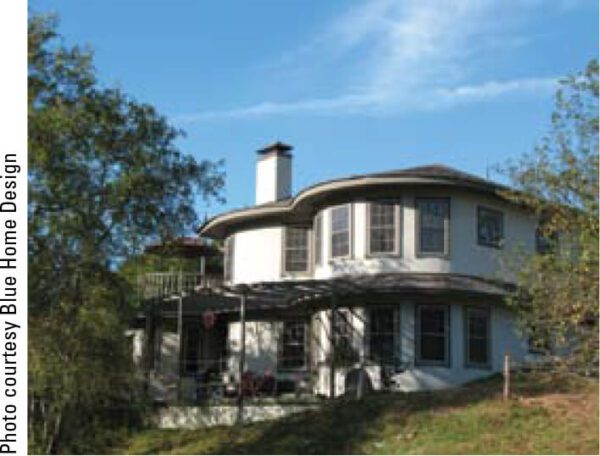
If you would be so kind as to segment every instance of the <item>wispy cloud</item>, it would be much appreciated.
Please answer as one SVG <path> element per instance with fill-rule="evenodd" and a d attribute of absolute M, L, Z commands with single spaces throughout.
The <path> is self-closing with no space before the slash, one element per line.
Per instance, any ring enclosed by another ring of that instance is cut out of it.
<path fill-rule="evenodd" d="M 280 59 L 287 65 L 311 60 L 311 56 L 326 53 L 346 61 L 345 70 L 348 74 L 343 87 L 336 93 L 328 97 L 310 98 L 292 101 L 264 101 L 248 106 L 229 109 L 204 111 L 178 116 L 177 120 L 184 122 L 211 119 L 242 118 L 309 113 L 314 114 L 381 114 L 450 108 L 458 104 L 485 101 L 511 94 L 546 95 L 554 89 L 557 78 L 544 76 L 497 80 L 476 80 L 478 59 L 491 49 L 497 49 L 506 37 L 506 46 L 515 46 L 528 42 L 525 38 L 512 35 L 500 25 L 499 14 L 515 13 L 520 8 L 532 8 L 538 5 L 531 0 L 526 6 L 513 0 L 498 2 L 486 0 L 458 0 L 450 2 L 435 0 L 371 0 L 359 4 L 345 12 L 328 24 L 321 33 L 297 50 L 293 50 Z"/>

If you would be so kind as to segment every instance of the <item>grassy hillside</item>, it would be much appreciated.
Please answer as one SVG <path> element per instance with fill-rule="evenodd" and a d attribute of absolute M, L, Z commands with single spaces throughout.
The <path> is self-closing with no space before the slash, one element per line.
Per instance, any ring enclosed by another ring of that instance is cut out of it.
<path fill-rule="evenodd" d="M 501 399 L 501 378 L 494 378 L 455 390 L 423 394 L 377 394 L 360 401 L 341 400 L 318 411 L 309 412 L 275 421 L 249 425 L 241 429 L 223 427 L 192 431 L 145 430 L 131 436 L 114 452 L 192 454 L 214 453 L 247 454 L 375 453 L 380 454 L 425 453 L 515 453 L 598 454 L 598 382 L 587 379 L 528 374 L 516 376 L 514 383 L 514 397 L 506 403 Z"/>

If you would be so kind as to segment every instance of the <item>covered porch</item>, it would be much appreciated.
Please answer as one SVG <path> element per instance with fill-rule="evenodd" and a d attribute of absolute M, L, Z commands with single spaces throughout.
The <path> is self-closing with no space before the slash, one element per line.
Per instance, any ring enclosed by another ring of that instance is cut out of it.
<path fill-rule="evenodd" d="M 371 389 L 403 389 L 412 382 L 421 382 L 420 372 L 438 371 L 443 376 L 456 375 L 458 371 L 434 366 L 415 369 L 415 306 L 402 303 L 437 302 L 459 302 L 463 305 L 498 304 L 509 288 L 506 284 L 467 276 L 443 274 L 411 274 L 395 273 L 330 279 L 273 282 L 227 287 L 197 289 L 191 293 L 172 296 L 154 304 L 144 317 L 142 337 L 146 346 L 145 368 L 148 394 L 156 400 L 168 404 L 256 405 L 277 402 L 314 403 L 316 398 L 330 398 L 345 394 L 361 395 Z"/>

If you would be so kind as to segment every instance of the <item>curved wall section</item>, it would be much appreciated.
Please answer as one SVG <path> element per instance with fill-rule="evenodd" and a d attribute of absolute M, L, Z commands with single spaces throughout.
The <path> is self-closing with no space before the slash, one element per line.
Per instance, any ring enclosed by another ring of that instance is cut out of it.
<path fill-rule="evenodd" d="M 508 280 L 512 279 L 504 265 L 507 256 L 517 248 L 532 252 L 535 247 L 535 231 L 537 224 L 534 216 L 520 208 L 493 197 L 472 192 L 438 187 L 408 191 L 405 187 L 394 199 L 400 205 L 399 230 L 399 248 L 397 253 L 384 256 L 370 255 L 368 250 L 368 200 L 355 200 L 351 202 L 351 224 L 350 256 L 331 259 L 331 207 L 322 209 L 322 260 L 320 264 L 311 263 L 310 269 L 306 274 L 291 276 L 283 271 L 282 265 L 284 230 L 283 226 L 243 230 L 235 234 L 235 249 L 233 282 L 237 284 L 254 282 L 309 278 L 324 279 L 340 275 L 355 274 L 370 274 L 388 272 L 444 273 L 463 274 Z M 417 245 L 419 224 L 415 207 L 416 198 L 448 198 L 450 210 L 447 254 L 439 257 L 423 257 L 419 255 Z M 478 209 L 481 206 L 499 211 L 503 214 L 504 245 L 501 249 L 479 245 L 477 237 Z M 311 260 L 315 258 L 313 242 L 312 247 Z"/>

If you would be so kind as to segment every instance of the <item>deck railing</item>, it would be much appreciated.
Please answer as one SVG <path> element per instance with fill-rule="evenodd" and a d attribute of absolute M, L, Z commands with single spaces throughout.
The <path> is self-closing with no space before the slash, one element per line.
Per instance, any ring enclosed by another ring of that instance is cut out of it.
<path fill-rule="evenodd" d="M 221 274 L 214 274 L 167 272 L 155 272 L 143 274 L 139 276 L 138 281 L 139 292 L 142 299 L 162 298 L 176 296 L 181 293 L 188 294 L 203 288 L 214 288 L 220 286 L 223 280 Z"/>

